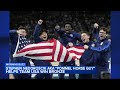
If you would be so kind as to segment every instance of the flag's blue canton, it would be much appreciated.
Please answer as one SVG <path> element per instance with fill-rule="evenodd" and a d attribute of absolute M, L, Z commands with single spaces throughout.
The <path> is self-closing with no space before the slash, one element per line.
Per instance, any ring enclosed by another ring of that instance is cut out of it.
<path fill-rule="evenodd" d="M 26 45 L 31 44 L 31 41 L 26 39 L 24 36 L 20 36 L 19 39 L 19 43 L 18 47 L 17 52 L 24 48 Z"/>

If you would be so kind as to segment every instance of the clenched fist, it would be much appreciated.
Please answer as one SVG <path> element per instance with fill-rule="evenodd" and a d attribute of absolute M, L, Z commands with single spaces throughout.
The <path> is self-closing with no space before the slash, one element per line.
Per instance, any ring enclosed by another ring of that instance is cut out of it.
<path fill-rule="evenodd" d="M 57 24 L 55 27 L 56 30 L 59 30 L 60 28 L 59 24 L 58 26 Z"/>
<path fill-rule="evenodd" d="M 94 23 L 94 28 L 98 29 L 99 25 L 96 23 Z"/>
<path fill-rule="evenodd" d="M 18 35 L 22 36 L 26 36 L 27 34 L 25 29 L 20 29 L 16 31 Z"/>
<path fill-rule="evenodd" d="M 40 25 L 44 22 L 43 21 L 41 18 L 38 22 L 39 26 Z"/>
<path fill-rule="evenodd" d="M 88 49 L 90 47 L 88 45 L 84 45 L 84 49 Z"/>

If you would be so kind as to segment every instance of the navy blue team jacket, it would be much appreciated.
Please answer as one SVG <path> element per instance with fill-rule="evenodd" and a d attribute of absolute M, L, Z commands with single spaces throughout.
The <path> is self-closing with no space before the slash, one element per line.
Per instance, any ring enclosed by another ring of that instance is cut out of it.
<path fill-rule="evenodd" d="M 97 55 L 93 50 L 87 49 L 87 51 L 86 49 L 80 59 L 80 65 L 83 66 L 94 66 L 97 60 Z M 91 45 L 94 43 L 91 41 L 87 43 L 81 43 L 77 46 L 82 46 L 87 45 L 91 47 Z"/>
<path fill-rule="evenodd" d="M 35 43 L 38 43 L 43 41 L 43 40 L 39 38 L 41 29 L 41 25 L 37 24 L 35 27 L 34 33 L 33 34 Z M 34 60 L 35 65 L 36 65 L 40 66 L 38 65 L 47 66 L 51 65 L 50 62 L 45 61 L 46 60 L 42 61 L 44 60 L 41 60 L 37 61 L 39 60 Z"/>
<path fill-rule="evenodd" d="M 76 43 L 78 39 L 80 42 L 81 39 L 80 34 L 79 34 L 74 31 L 70 32 L 72 33 L 67 33 L 63 30 L 54 30 L 60 37 L 60 41 L 62 44 L 63 45 L 66 47 L 69 42 L 72 42 L 74 46 Z"/>
<path fill-rule="evenodd" d="M 89 49 L 94 51 L 98 53 L 99 55 L 99 59 L 98 59 L 96 64 L 100 66 L 104 66 L 108 64 L 108 60 L 111 56 L 111 42 L 106 38 L 107 39 L 100 40 L 97 42 L 96 43 L 95 47 L 90 47 Z"/>
<path fill-rule="evenodd" d="M 12 55 L 14 54 L 18 40 L 18 35 L 16 31 L 17 30 L 10 30 L 9 35 L 10 33 L 10 54 L 11 62 L 16 62 L 21 63 L 19 62 L 26 63 L 28 65 L 30 65 L 28 59 L 29 61 L 29 58 L 21 57 L 12 58 L 14 57 Z"/>

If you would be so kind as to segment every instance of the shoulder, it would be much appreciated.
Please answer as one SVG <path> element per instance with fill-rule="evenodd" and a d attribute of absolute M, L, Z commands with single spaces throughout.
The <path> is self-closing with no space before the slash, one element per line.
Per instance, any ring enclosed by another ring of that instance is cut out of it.
<path fill-rule="evenodd" d="M 79 34 L 75 31 L 72 31 L 72 34 Z"/>
<path fill-rule="evenodd" d="M 106 44 L 110 44 L 111 43 L 111 39 L 105 39 L 104 42 Z"/>
<path fill-rule="evenodd" d="M 71 33 L 75 36 L 80 36 L 80 34 L 74 31 Z"/>

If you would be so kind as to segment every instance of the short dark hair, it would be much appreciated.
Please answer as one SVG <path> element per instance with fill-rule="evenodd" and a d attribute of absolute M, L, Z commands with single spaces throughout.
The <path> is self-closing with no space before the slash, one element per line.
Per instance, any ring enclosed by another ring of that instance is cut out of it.
<path fill-rule="evenodd" d="M 23 29 L 25 30 L 28 35 L 29 33 L 27 28 L 23 26 L 19 26 L 18 30 Z"/>
<path fill-rule="evenodd" d="M 90 36 L 89 40 L 92 41 L 94 40 L 92 33 L 91 33 L 87 31 L 81 31 L 81 35 L 82 33 L 86 33 L 89 37 Z"/>
<path fill-rule="evenodd" d="M 48 35 L 48 31 L 45 29 L 41 29 L 40 33 L 38 34 L 40 35 L 44 32 L 46 32 Z"/>
<path fill-rule="evenodd" d="M 98 31 L 102 30 L 106 32 L 106 33 L 110 32 L 108 30 L 108 28 L 104 27 L 100 27 L 100 30 Z"/>
<path fill-rule="evenodd" d="M 90 35 L 92 34 L 87 31 L 81 31 L 81 35 L 83 33 L 85 33 L 90 36 L 92 36 Z"/>
<path fill-rule="evenodd" d="M 69 24 L 73 30 L 73 24 L 70 22 L 65 22 L 64 26 L 64 28 L 66 24 Z"/>
<path fill-rule="evenodd" d="M 25 30 L 27 29 L 23 26 L 19 26 L 18 29 L 18 30 L 22 29 L 26 29 Z"/>

